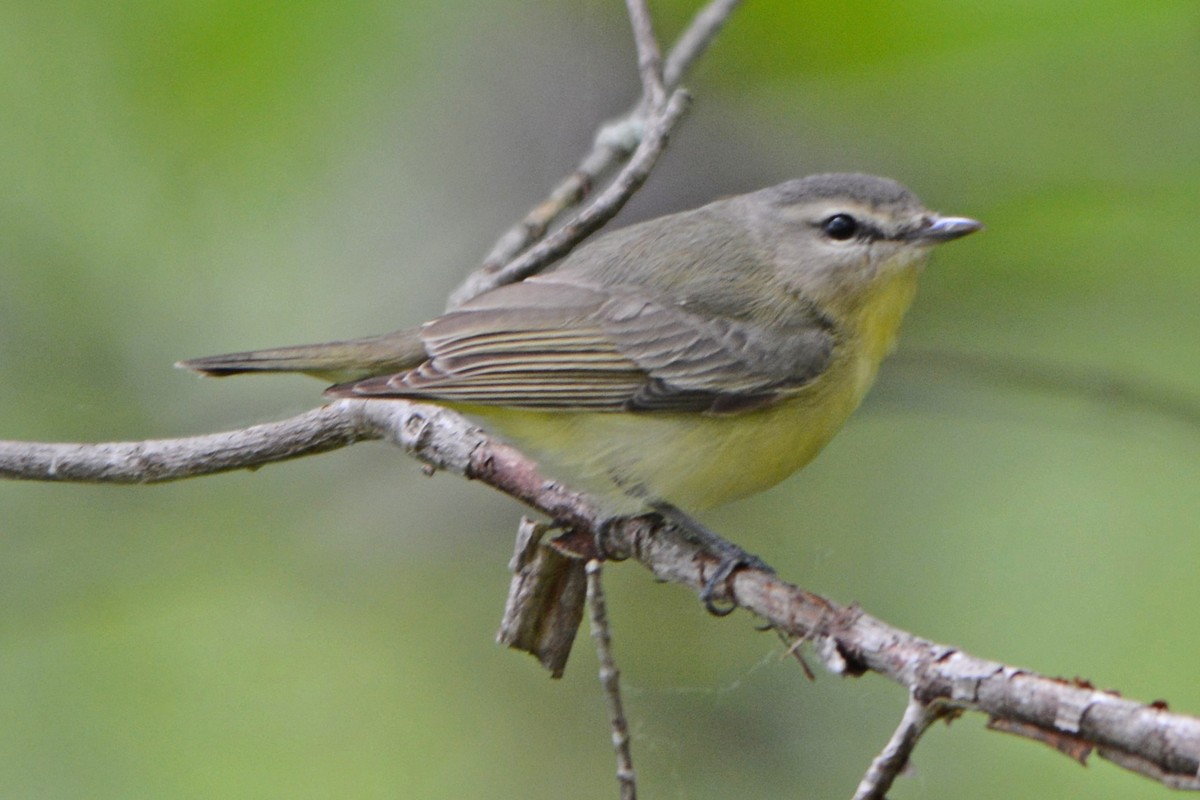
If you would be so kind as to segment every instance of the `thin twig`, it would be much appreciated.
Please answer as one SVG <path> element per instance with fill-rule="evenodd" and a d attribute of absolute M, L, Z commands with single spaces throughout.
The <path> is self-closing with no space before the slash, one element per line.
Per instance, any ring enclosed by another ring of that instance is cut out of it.
<path fill-rule="evenodd" d="M 693 65 L 704 53 L 736 9 L 743 0 L 714 0 L 698 12 L 669 53 L 663 68 L 663 80 L 668 91 L 676 88 Z"/>
<path fill-rule="evenodd" d="M 662 60 L 660 49 L 654 32 L 652 20 L 645 0 L 626 0 L 627 11 L 630 18 L 636 48 L 638 55 L 638 65 L 642 83 L 644 105 L 653 112 L 661 108 L 666 97 L 666 92 L 663 81 Z"/>
<path fill-rule="evenodd" d="M 587 575 L 587 598 L 590 611 L 591 631 L 599 663 L 599 678 L 608 706 L 610 726 L 617 765 L 617 777 L 621 800 L 636 800 L 637 791 L 635 774 L 630 747 L 629 729 L 619 688 L 619 672 L 613 654 L 605 597 L 602 585 L 602 563 L 596 559 L 588 560 L 585 570 Z"/>
<path fill-rule="evenodd" d="M 670 133 L 689 106 L 690 96 L 682 90 L 675 90 L 662 112 L 652 120 L 634 154 L 618 175 L 593 202 L 570 222 L 502 268 L 493 272 L 476 271 L 452 294 L 449 307 L 453 308 L 490 289 L 520 280 L 536 273 L 571 250 L 576 244 L 601 227 L 617 213 L 644 182 L 665 148 Z"/>
<path fill-rule="evenodd" d="M 879 755 L 874 759 L 856 790 L 853 800 L 886 800 L 886 794 L 897 776 L 905 769 L 920 737 L 938 719 L 947 713 L 940 705 L 927 705 L 911 695 L 901 720 L 889 741 Z"/>
<path fill-rule="evenodd" d="M 477 294 L 516 279 L 509 273 L 499 279 L 493 275 L 532 244 L 541 239 L 561 215 L 585 200 L 596 186 L 621 163 L 629 159 L 639 147 L 650 124 L 647 118 L 647 103 L 644 95 L 628 113 L 602 126 L 595 136 L 593 147 L 558 185 L 518 223 L 503 234 L 493 246 L 479 268 L 450 296 L 448 307 L 453 309 Z M 698 12 L 667 57 L 662 69 L 662 84 L 665 92 L 673 92 L 692 66 L 705 52 L 741 0 L 713 0 Z M 550 262 L 546 261 L 536 264 L 539 269 Z"/>

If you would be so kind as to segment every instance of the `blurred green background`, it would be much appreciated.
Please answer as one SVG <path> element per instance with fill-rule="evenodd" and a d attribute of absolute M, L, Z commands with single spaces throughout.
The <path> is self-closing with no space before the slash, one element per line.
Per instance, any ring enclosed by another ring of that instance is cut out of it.
<path fill-rule="evenodd" d="M 1092 394 L 1035 391 L 927 353 L 948 350 L 1109 372 L 1142 387 L 1200 399 L 1200 7 L 1194 2 L 756 2 L 745 4 L 689 82 L 697 101 L 659 170 L 622 218 L 643 218 L 819 170 L 856 168 L 900 178 L 934 208 L 984 219 L 988 231 L 938 252 L 908 323 L 902 350 L 859 415 L 811 468 L 771 492 L 710 514 L 706 520 L 796 580 L 916 632 L 973 652 L 1200 713 L 1200 427 L 1191 419 Z M 573 165 L 599 122 L 626 109 L 638 90 L 624 10 L 619 2 L 360 2 L 189 0 L 3 1 L 0 23 L 0 439 L 99 441 L 205 432 L 288 416 L 317 404 L 320 385 L 300 378 L 201 382 L 170 368 L 178 357 L 387 331 L 429 317 L 497 236 Z M 416 463 L 384 445 L 366 445 L 295 463 L 150 489 L 0 483 L 0 795 L 7 797 L 561 798 L 615 796 L 611 752 L 589 644 L 582 640 L 562 682 L 491 642 L 507 585 L 506 563 L 520 507 L 476 484 L 422 475 Z M 746 616 L 712 620 L 688 593 L 625 564 L 606 573 L 644 796 L 846 798 L 904 707 L 903 691 L 879 678 L 808 680 Z M 1165 797 L 1168 792 L 1097 760 L 1086 770 L 1034 744 L 985 731 L 977 716 L 930 732 L 894 798 Z M 697 4 L 655 3 L 661 34 L 670 39 Z"/>

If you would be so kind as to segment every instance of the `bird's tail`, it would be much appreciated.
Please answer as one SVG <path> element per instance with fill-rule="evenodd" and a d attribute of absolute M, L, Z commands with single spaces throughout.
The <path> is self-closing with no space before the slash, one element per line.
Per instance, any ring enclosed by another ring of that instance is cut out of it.
<path fill-rule="evenodd" d="M 245 373 L 268 372 L 302 373 L 335 383 L 357 380 L 371 376 L 403 371 L 414 367 L 427 357 L 416 327 L 378 336 L 362 339 L 224 354 L 176 362 L 177 367 L 193 370 L 207 376 L 218 377 Z"/>

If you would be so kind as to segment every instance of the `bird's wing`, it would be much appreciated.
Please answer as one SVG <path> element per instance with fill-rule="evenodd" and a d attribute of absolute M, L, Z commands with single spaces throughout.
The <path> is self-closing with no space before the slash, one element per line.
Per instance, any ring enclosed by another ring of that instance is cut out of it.
<path fill-rule="evenodd" d="M 437 399 L 452 402 L 552 410 L 733 412 L 770 405 L 787 392 L 808 383 L 826 368 L 835 342 L 827 327 L 814 322 L 781 333 L 739 320 L 703 317 L 631 290 L 555 280 L 553 275 L 525 281 L 490 292 L 456 311 L 427 323 L 421 334 L 430 358 L 413 370 L 334 387 L 330 393 L 342 396 L 384 396 Z"/>

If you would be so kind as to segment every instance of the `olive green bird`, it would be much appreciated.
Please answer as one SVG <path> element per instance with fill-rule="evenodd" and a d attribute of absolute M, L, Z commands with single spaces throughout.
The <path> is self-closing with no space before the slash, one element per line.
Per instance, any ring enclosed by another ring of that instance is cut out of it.
<path fill-rule="evenodd" d="M 863 399 L 883 358 L 891 351 L 932 247 L 981 229 L 976 220 L 933 214 L 895 180 L 859 174 L 823 173 L 623 228 L 585 243 L 548 272 L 490 291 L 423 325 L 365 339 L 222 355 L 181 362 L 180 366 L 213 376 L 250 372 L 302 372 L 335 383 L 328 396 L 431 401 L 460 410 L 540 458 L 548 473 L 596 492 L 612 515 L 655 509 L 702 530 L 678 510 L 704 508 L 764 490 L 803 467 L 825 446 Z M 749 557 L 740 550 L 720 579 Z"/>

